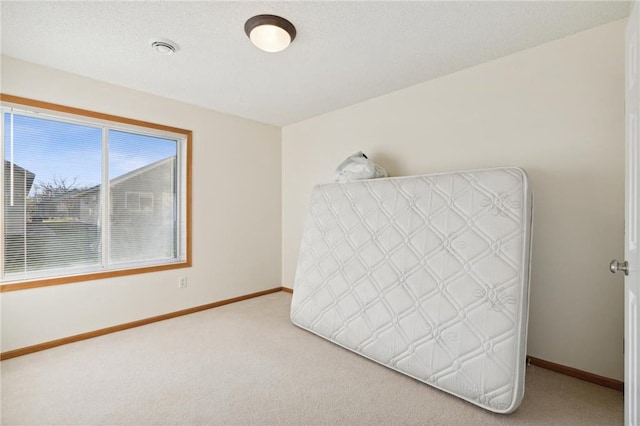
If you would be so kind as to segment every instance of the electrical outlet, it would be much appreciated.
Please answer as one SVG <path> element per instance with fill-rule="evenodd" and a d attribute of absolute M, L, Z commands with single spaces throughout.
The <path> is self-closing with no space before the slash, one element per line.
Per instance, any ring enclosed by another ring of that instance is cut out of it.
<path fill-rule="evenodd" d="M 187 278 L 183 276 L 181 277 L 179 277 L 179 283 L 178 287 L 181 288 L 186 288 L 187 286 Z"/>

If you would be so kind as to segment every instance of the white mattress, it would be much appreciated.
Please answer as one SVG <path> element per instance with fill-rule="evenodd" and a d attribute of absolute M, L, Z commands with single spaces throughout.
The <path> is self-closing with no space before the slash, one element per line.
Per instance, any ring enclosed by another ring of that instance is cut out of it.
<path fill-rule="evenodd" d="M 518 408 L 524 393 L 524 386 L 528 312 L 530 240 L 532 212 L 532 198 L 525 172 L 518 168 L 491 169 L 320 185 L 313 189 L 298 262 L 290 317 L 294 324 L 379 363 L 493 412 L 508 413 Z"/>

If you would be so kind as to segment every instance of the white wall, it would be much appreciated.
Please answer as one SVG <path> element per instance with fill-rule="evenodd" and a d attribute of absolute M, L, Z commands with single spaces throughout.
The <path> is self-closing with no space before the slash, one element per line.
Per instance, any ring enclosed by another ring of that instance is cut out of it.
<path fill-rule="evenodd" d="M 331 181 L 336 166 L 351 153 L 361 149 L 395 176 L 499 166 L 523 166 L 530 175 L 535 196 L 535 211 L 528 353 L 533 356 L 619 380 L 623 379 L 623 279 L 608 272 L 609 259 L 623 257 L 624 149 L 624 21 L 618 21 L 444 77 L 283 128 L 283 218 L 283 285 L 292 287 L 301 235 L 310 190 L 314 184 Z"/>
<path fill-rule="evenodd" d="M 193 130 L 193 264 L 192 268 L 11 292 L 1 293 L 2 352 L 48 341 L 280 286 L 281 204 L 281 130 L 277 128 L 43 67 L 2 56 L 0 91 L 4 93 Z M 181 274 L 188 276 L 188 288 L 178 289 L 178 278 Z"/>

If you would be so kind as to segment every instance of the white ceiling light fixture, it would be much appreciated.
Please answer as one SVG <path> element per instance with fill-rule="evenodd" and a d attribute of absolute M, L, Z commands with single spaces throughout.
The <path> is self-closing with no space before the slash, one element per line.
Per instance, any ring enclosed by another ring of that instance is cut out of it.
<path fill-rule="evenodd" d="M 244 27 L 245 32 L 255 46 L 264 51 L 269 52 L 278 52 L 284 50 L 296 38 L 296 30 L 293 24 L 284 18 L 274 15 L 268 15 L 264 14 L 255 16 L 247 20 Z"/>
<path fill-rule="evenodd" d="M 175 54 L 179 49 L 176 43 L 170 40 L 166 39 L 156 38 L 154 38 L 149 41 L 151 46 L 158 54 L 169 56 Z"/>

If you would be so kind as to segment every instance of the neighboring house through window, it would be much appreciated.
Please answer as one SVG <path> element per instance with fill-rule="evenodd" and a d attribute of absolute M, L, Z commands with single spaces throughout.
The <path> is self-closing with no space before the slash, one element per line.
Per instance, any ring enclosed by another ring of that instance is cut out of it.
<path fill-rule="evenodd" d="M 185 130 L 4 95 L 2 95 L 2 133 L 0 155 L 4 167 L 0 196 L 3 208 L 0 214 L 0 247 L 3 255 L 0 264 L 0 283 L 3 291 L 38 286 L 180 267 L 190 266 L 189 205 L 190 196 L 189 167 L 191 132 Z"/>

